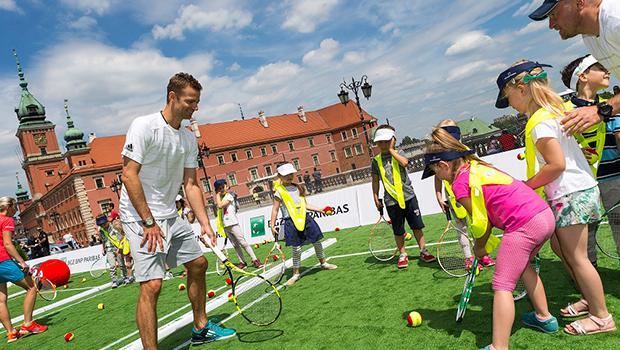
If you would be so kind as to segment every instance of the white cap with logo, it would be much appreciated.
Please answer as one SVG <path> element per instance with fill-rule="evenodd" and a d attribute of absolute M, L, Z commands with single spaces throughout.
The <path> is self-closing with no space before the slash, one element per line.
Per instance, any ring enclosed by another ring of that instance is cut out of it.
<path fill-rule="evenodd" d="M 382 129 L 380 129 L 376 130 L 374 137 L 374 142 L 383 141 L 390 141 L 391 139 L 396 137 L 395 133 L 393 130 L 386 128 Z"/>
<path fill-rule="evenodd" d="M 286 163 L 281 165 L 277 168 L 277 171 L 279 175 L 284 176 L 291 174 L 298 172 L 297 171 L 294 166 L 290 163 Z"/>

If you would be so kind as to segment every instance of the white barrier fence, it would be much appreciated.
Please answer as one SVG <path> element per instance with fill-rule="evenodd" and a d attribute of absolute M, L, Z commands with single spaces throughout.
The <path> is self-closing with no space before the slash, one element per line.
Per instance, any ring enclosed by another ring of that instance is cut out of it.
<path fill-rule="evenodd" d="M 331 216 L 316 214 L 315 219 L 323 231 L 330 231 L 374 223 L 377 218 L 377 212 L 373 200 L 371 184 L 367 183 L 308 196 L 308 202 L 317 207 L 332 206 L 335 210 L 335 214 Z M 247 240 L 251 244 L 273 239 L 269 225 L 272 207 L 262 207 L 238 213 L 239 222 Z M 72 273 L 76 273 L 89 271 L 91 264 L 102 255 L 102 245 L 98 245 L 28 261 L 31 266 L 52 258 L 60 259 L 67 263 Z M 440 212 L 434 193 L 434 181 L 432 177 L 421 181 L 421 172 L 409 174 L 423 215 L 434 214 Z M 519 149 L 483 157 L 483 159 L 518 179 L 525 179 L 525 162 L 517 160 L 517 156 L 524 149 Z M 200 230 L 198 225 L 194 223 L 193 227 L 196 232 Z M 211 219 L 211 226 L 215 228 L 215 220 Z M 203 251 L 208 251 L 206 247 L 202 246 Z"/>

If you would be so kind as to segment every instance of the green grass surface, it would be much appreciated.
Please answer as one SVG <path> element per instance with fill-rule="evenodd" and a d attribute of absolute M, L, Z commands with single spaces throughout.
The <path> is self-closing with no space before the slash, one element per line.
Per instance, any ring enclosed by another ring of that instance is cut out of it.
<path fill-rule="evenodd" d="M 491 287 L 492 268 L 484 270 L 476 281 L 470 307 L 462 324 L 455 324 L 455 310 L 464 279 L 449 278 L 436 264 L 426 264 L 417 260 L 418 250 L 412 247 L 408 252 L 412 258 L 408 270 L 396 270 L 395 262 L 377 263 L 369 254 L 334 258 L 330 261 L 340 267 L 335 271 L 312 270 L 294 286 L 282 289 L 284 308 L 280 320 L 268 327 L 251 326 L 239 315 L 225 324 L 238 330 L 238 337 L 193 349 L 384 349 L 475 349 L 491 343 L 492 294 Z M 36 318 L 41 322 L 51 327 L 45 334 L 28 337 L 10 345 L 10 349 L 99 349 L 136 331 L 134 318 L 138 287 L 134 285 L 99 292 L 93 298 L 59 310 L 53 310 Z M 620 334 L 606 334 L 584 337 L 573 337 L 560 333 L 547 335 L 524 327 L 516 320 L 510 342 L 513 349 L 580 349 L 587 348 L 620 349 Z M 542 252 L 541 275 L 546 286 L 551 312 L 557 315 L 559 308 L 578 297 L 561 264 L 546 245 Z M 158 306 L 158 318 L 171 314 L 160 326 L 190 310 L 186 293 L 177 291 L 182 280 L 178 277 L 164 283 Z M 339 241 L 326 250 L 328 256 L 367 252 L 368 227 L 326 233 L 326 237 L 336 237 Z M 608 305 L 611 313 L 620 315 L 620 274 L 618 262 L 600 255 L 599 270 L 605 286 Z M 442 215 L 425 216 L 427 242 L 436 242 L 444 225 Z M 160 341 L 160 349 L 172 349 L 188 341 L 191 325 Z M 403 315 L 412 310 L 420 312 L 423 318 L 422 326 L 415 328 L 407 327 Z M 97 285 L 110 281 L 106 275 L 94 280 L 88 274 L 86 283 L 79 282 L 82 276 L 72 276 L 72 286 Z M 210 317 L 222 319 L 235 311 L 234 304 L 228 303 L 210 313 Z M 211 273 L 207 278 L 207 290 L 224 287 L 224 279 Z M 528 300 L 516 303 L 516 316 L 531 309 Z M 70 343 L 64 343 L 63 334 L 73 332 L 76 338 Z M 306 270 L 316 263 L 316 258 L 312 257 L 302 263 Z M 265 245 L 256 251 L 259 256 L 264 256 L 270 247 Z M 134 335 L 113 348 L 118 348 L 139 337 Z M 107 307 L 101 311 L 97 310 L 97 303 L 104 303 Z M 208 255 L 212 272 L 212 255 Z M 219 293 L 228 293 L 225 286 Z M 562 327 L 568 321 L 560 320 Z"/>

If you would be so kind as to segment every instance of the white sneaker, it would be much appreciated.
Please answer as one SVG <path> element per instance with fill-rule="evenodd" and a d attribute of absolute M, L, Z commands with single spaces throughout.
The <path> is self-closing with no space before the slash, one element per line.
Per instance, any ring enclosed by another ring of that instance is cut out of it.
<path fill-rule="evenodd" d="M 172 278 L 173 278 L 173 276 L 171 272 L 167 271 L 165 274 L 163 281 L 164 280 L 168 280 Z"/>
<path fill-rule="evenodd" d="M 320 267 L 325 270 L 333 270 L 337 269 L 337 265 L 331 264 L 327 262 L 326 262 L 322 264 L 321 263 Z"/>
<path fill-rule="evenodd" d="M 300 278 L 300 274 L 293 274 L 291 278 L 285 283 L 289 286 L 290 286 L 294 285 Z"/>

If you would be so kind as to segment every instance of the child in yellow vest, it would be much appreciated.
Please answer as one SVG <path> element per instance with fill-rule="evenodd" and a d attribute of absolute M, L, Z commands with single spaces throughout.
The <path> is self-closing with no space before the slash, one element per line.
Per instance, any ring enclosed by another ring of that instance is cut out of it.
<path fill-rule="evenodd" d="M 327 270 L 332 270 L 338 267 L 327 262 L 323 249 L 321 241 L 323 234 L 320 228 L 313 218 L 306 210 L 325 213 L 323 210 L 310 205 L 306 202 L 304 187 L 293 182 L 294 175 L 297 171 L 293 165 L 289 163 L 285 163 L 277 168 L 278 177 L 274 184 L 274 198 L 270 222 L 273 235 L 277 241 L 279 232 L 276 226 L 276 221 L 279 210 L 282 214 L 283 224 L 280 226 L 283 231 L 286 245 L 292 247 L 293 259 L 293 276 L 287 281 L 287 285 L 292 285 L 299 280 L 300 276 L 301 256 L 301 251 L 302 245 L 309 243 L 313 244 L 318 259 L 320 263 L 321 268 Z"/>
<path fill-rule="evenodd" d="M 467 228 L 467 223 L 463 212 L 465 209 L 456 202 L 452 191 L 450 185 L 434 176 L 434 184 L 435 192 L 440 208 L 444 211 L 449 210 L 457 229 L 463 233 L 468 235 Z M 436 126 L 443 129 L 459 142 L 461 141 L 461 132 L 455 121 L 451 119 L 445 119 Z M 473 263 L 473 257 L 470 245 L 469 240 L 465 235 L 459 235 L 459 243 L 463 250 L 465 258 L 465 266 L 468 271 Z M 495 262 L 489 255 L 486 255 L 480 260 L 480 264 L 485 267 L 493 266 Z M 445 191 L 445 197 L 448 201 L 448 205 L 445 204 L 443 186 Z M 441 140 L 433 140 L 441 144 Z M 422 178 L 425 178 L 424 173 Z"/>
<path fill-rule="evenodd" d="M 559 311 L 563 317 L 588 316 L 565 326 L 565 332 L 572 335 L 583 335 L 604 332 L 616 331 L 616 327 L 612 315 L 608 312 L 602 283 L 597 271 L 587 258 L 587 248 L 588 224 L 599 220 L 602 213 L 599 190 L 588 163 L 575 139 L 563 133 L 559 121 L 564 115 L 565 108 L 562 99 L 551 88 L 544 67 L 550 66 L 530 61 L 519 61 L 499 75 L 497 82 L 499 92 L 496 103 L 496 108 L 506 108 L 510 106 L 519 112 L 529 116 L 525 131 L 527 174 L 526 184 L 540 194 L 545 196 L 555 216 L 556 229 L 551 241 L 552 250 L 562 259 L 584 298 Z"/>
<path fill-rule="evenodd" d="M 601 122 L 576 137 L 578 141 L 584 150 L 596 178 L 599 183 L 599 188 L 604 207 L 609 210 L 620 198 L 620 116 L 615 116 L 606 123 Z M 571 108 L 597 105 L 605 100 L 596 93 L 609 87 L 610 77 L 609 71 L 604 67 L 591 55 L 587 55 L 570 62 L 562 71 L 562 80 L 566 86 L 577 93 L 566 104 Z M 595 267 L 597 265 L 597 252 L 598 248 L 596 244 L 595 235 L 598 223 L 589 225 L 588 244 L 588 257 Z M 620 209 L 616 209 L 609 214 L 609 223 L 615 241 L 618 254 L 620 254 L 620 221 L 611 219 L 620 215 Z"/>
<path fill-rule="evenodd" d="M 466 210 L 472 236 L 475 238 L 474 249 L 476 255 L 479 259 L 490 253 L 487 247 L 489 242 L 497 238 L 491 234 L 493 226 L 505 231 L 499 247 L 492 284 L 494 293 L 493 308 L 493 343 L 484 349 L 507 350 L 514 318 L 515 311 L 513 292 L 519 279 L 523 280 L 535 310 L 522 316 L 523 323 L 547 333 L 555 333 L 558 329 L 557 319 L 549 313 L 546 296 L 541 279 L 529 263 L 554 232 L 555 220 L 552 212 L 544 201 L 529 187 L 477 158 L 469 148 L 458 141 L 442 128 L 436 128 L 432 134 L 433 140 L 440 140 L 430 145 L 425 156 L 425 174 L 432 175 L 449 183 L 452 187 L 455 198 Z"/>
<path fill-rule="evenodd" d="M 374 141 L 382 152 L 374 158 L 371 164 L 373 198 L 377 209 L 383 213 L 383 203 L 379 197 L 379 182 L 383 183 L 384 193 L 384 200 L 388 215 L 392 223 L 392 228 L 397 248 L 400 254 L 397 264 L 398 269 L 408 268 L 408 258 L 404 244 L 405 224 L 405 219 L 412 230 L 420 248 L 420 259 L 428 263 L 436 261 L 435 257 L 427 251 L 423 231 L 424 226 L 415 193 L 407 172 L 408 158 L 395 149 L 396 136 L 394 128 L 388 125 L 379 125 L 375 133 Z"/>

